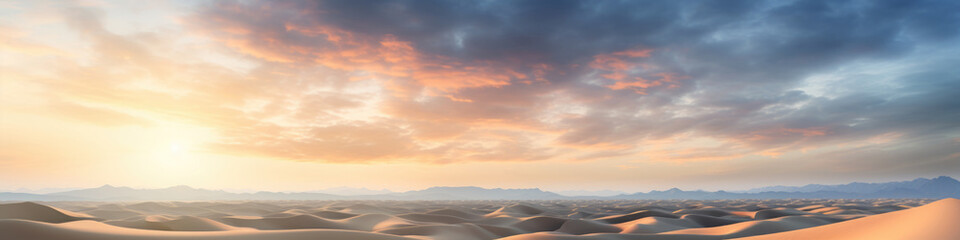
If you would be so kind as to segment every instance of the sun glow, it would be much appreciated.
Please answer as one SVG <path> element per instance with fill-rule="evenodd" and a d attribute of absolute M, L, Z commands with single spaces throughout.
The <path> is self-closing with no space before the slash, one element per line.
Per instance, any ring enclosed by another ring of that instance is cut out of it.
<path fill-rule="evenodd" d="M 174 154 L 179 154 L 183 152 L 184 150 L 183 145 L 179 143 L 171 143 L 169 147 L 170 152 Z"/>
<path fill-rule="evenodd" d="M 206 182 L 210 176 L 216 175 L 213 159 L 218 156 L 207 154 L 203 145 L 215 139 L 215 135 L 205 129 L 190 125 L 167 122 L 161 122 L 152 130 L 142 132 L 152 138 L 138 144 L 140 151 L 131 151 L 130 165 L 133 173 L 144 182 L 161 186 L 168 186 L 186 184 L 194 182 Z"/>
<path fill-rule="evenodd" d="M 184 168 L 192 168 L 193 157 L 191 153 L 184 143 L 180 142 L 170 142 L 165 150 L 158 149 L 154 155 L 155 161 L 161 165 L 162 169 L 169 170 L 176 170 Z"/>

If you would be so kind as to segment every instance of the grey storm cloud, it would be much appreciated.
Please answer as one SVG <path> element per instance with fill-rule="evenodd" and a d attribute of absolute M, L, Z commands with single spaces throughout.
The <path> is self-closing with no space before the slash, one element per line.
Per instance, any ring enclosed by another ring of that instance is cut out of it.
<path fill-rule="evenodd" d="M 396 100 L 389 105 L 442 115 L 463 113 L 461 117 L 536 122 L 551 94 L 560 92 L 579 100 L 587 109 L 584 116 L 540 123 L 548 128 L 568 130 L 555 141 L 571 145 L 628 144 L 686 133 L 737 139 L 758 150 L 833 144 L 895 132 L 905 139 L 952 141 L 960 136 L 960 101 L 954 96 L 960 88 L 960 41 L 960 1 L 535 1 L 360 1 L 215 2 L 200 12 L 201 19 L 209 19 L 212 28 L 225 18 L 242 23 L 248 28 L 273 34 L 276 39 L 292 45 L 323 45 L 318 39 L 284 32 L 284 23 L 328 25 L 354 33 L 371 36 L 389 35 L 409 43 L 420 52 L 465 61 L 487 61 L 528 66 L 539 63 L 557 66 L 557 71 L 545 74 L 549 86 L 514 84 L 492 88 L 460 89 L 457 96 L 475 100 L 472 111 L 457 111 L 453 103 Z M 587 65 L 599 55 L 639 48 L 654 50 L 644 61 L 678 77 L 676 86 L 639 94 L 633 91 L 614 91 L 590 81 L 598 73 Z M 878 73 L 848 69 L 872 64 L 882 68 L 911 64 L 915 67 Z M 263 11 L 260 19 L 243 19 L 238 11 Z M 810 77 L 829 76 L 834 80 L 824 83 L 811 82 Z M 826 90 L 811 93 L 810 85 Z M 780 129 L 787 134 L 768 132 Z M 766 138 L 750 138 L 766 134 Z"/>
<path fill-rule="evenodd" d="M 704 48 L 704 54 L 712 53 L 723 57 L 749 57 L 747 64 L 792 64 L 821 61 L 861 55 L 889 55 L 908 50 L 917 43 L 951 40 L 957 35 L 960 19 L 957 14 L 958 3 L 951 1 L 319 1 L 321 2 L 279 3 L 303 5 L 294 7 L 315 9 L 322 14 L 312 15 L 317 21 L 357 32 L 376 35 L 391 34 L 412 42 L 421 50 L 448 56 L 497 60 L 517 58 L 564 62 L 641 45 L 651 47 L 687 47 Z"/>

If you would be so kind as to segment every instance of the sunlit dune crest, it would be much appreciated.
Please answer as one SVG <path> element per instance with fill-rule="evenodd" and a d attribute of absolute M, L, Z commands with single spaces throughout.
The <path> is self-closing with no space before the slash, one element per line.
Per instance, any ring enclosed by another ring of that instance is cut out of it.
<path fill-rule="evenodd" d="M 931 203 L 924 206 L 873 216 L 869 216 L 854 220 L 828 225 L 794 231 L 746 238 L 744 240 L 776 239 L 780 240 L 803 239 L 942 239 L 953 239 L 960 238 L 960 230 L 956 226 L 960 221 L 960 199 L 948 198 Z"/>
<path fill-rule="evenodd" d="M 642 239 L 769 239 L 956 239 L 960 234 L 953 225 L 960 219 L 960 200 L 949 198 L 933 202 L 910 200 L 768 200 L 661 201 L 529 201 L 521 202 L 493 201 L 324 202 L 310 201 L 260 202 L 58 203 L 62 208 L 75 209 L 82 213 L 72 212 L 34 203 L 1 204 L 0 208 L 7 214 L 0 215 L 0 238 L 16 239 L 317 239 Z M 856 214 L 825 214 L 814 211 L 832 205 L 840 208 L 861 210 Z M 903 206 L 908 209 L 889 211 L 890 206 Z"/>

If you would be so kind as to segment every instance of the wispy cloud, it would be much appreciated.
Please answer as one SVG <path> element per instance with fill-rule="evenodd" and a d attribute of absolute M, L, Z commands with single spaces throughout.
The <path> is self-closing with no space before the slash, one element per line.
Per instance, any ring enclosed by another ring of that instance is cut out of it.
<path fill-rule="evenodd" d="M 661 2 L 517 1 L 470 2 L 454 1 L 242 1 L 220 1 L 191 5 L 190 11 L 174 17 L 176 25 L 160 32 L 119 33 L 107 25 L 106 13 L 91 5 L 62 8 L 60 22 L 87 47 L 73 50 L 36 41 L 29 26 L 4 26 L 2 49 L 17 49 L 5 55 L 43 62 L 42 75 L 4 61 L 4 81 L 37 84 L 49 117 L 71 117 L 96 124 L 145 126 L 155 122 L 179 122 L 211 129 L 218 135 L 206 147 L 218 153 L 308 162 L 351 163 L 398 162 L 434 163 L 621 160 L 675 162 L 720 162 L 754 158 L 803 161 L 790 153 L 831 151 L 811 156 L 873 157 L 859 142 L 881 142 L 885 144 L 954 142 L 960 132 L 960 103 L 953 96 L 960 85 L 956 68 L 960 22 L 957 3 L 949 1 L 876 2 L 784 1 L 665 1 Z M 243 71 L 219 65 L 216 58 L 238 58 L 253 66 Z M 878 74 L 876 70 L 908 63 L 927 58 L 927 64 L 898 68 Z M 955 152 L 939 149 L 926 159 L 956 158 Z M 955 167 L 931 159 L 928 167 Z M 202 51 L 215 52 L 217 57 L 200 57 Z M 825 74 L 836 81 L 814 81 Z"/>

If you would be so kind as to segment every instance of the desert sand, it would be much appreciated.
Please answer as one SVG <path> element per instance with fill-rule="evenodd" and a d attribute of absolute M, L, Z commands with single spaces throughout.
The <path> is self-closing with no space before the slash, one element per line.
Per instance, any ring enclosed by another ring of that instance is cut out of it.
<path fill-rule="evenodd" d="M 257 201 L 235 202 L 23 202 L 0 204 L 0 239 L 237 239 L 500 239 L 521 240 L 544 239 L 868 239 L 960 239 L 960 199 L 929 200 L 896 199 L 892 200 L 728 200 L 706 201 L 453 201 Z"/>

